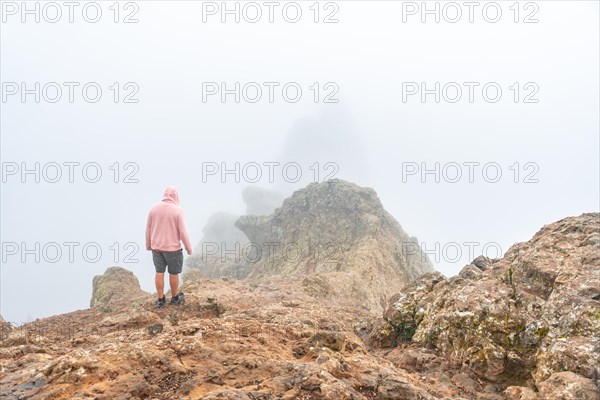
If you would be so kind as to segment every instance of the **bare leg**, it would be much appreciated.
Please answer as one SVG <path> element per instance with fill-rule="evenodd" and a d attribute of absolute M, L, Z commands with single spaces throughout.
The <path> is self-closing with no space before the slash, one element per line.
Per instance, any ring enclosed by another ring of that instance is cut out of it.
<path fill-rule="evenodd" d="M 179 278 L 178 274 L 169 274 L 169 280 L 171 291 L 171 296 L 176 296 L 178 293 L 179 282 Z"/>
<path fill-rule="evenodd" d="M 158 297 L 161 298 L 164 296 L 164 273 L 156 273 L 155 278 L 155 284 L 157 291 Z"/>

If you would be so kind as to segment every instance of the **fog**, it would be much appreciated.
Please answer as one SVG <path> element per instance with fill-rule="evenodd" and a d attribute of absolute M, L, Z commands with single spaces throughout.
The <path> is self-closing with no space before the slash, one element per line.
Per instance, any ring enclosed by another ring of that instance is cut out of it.
<path fill-rule="evenodd" d="M 467 7 L 462 6 L 462 18 L 453 24 L 449 7 L 439 21 L 413 10 L 422 2 L 350 1 L 320 3 L 316 24 L 313 2 L 297 2 L 303 14 L 298 23 L 287 22 L 277 7 L 270 23 L 266 7 L 259 22 L 248 22 L 255 14 L 241 15 L 239 22 L 214 10 L 222 3 L 183 1 L 139 1 L 115 14 L 110 2 L 97 2 L 103 15 L 96 24 L 86 21 L 77 7 L 70 24 L 65 6 L 60 21 L 51 23 L 56 13 L 39 2 L 40 22 L 20 10 L 22 2 L 3 2 L 0 30 L 0 79 L 3 85 L 0 118 L 2 171 L 1 224 L 0 314 L 14 324 L 89 306 L 93 276 L 116 264 L 134 271 L 145 291 L 154 292 L 152 255 L 145 250 L 144 234 L 147 212 L 169 185 L 177 186 L 193 246 L 198 244 L 210 215 L 220 212 L 243 216 L 248 208 L 242 192 L 249 186 L 276 191 L 284 197 L 314 181 L 335 177 L 374 188 L 385 207 L 411 236 L 417 236 L 438 271 L 452 276 L 479 253 L 498 258 L 514 243 L 527 240 L 546 223 L 599 209 L 599 2 L 590 1 L 538 1 L 512 9 L 513 2 L 496 2 L 502 13 L 497 23 L 486 21 L 478 7 L 469 23 Z M 123 23 L 127 15 L 138 23 Z M 291 7 L 287 19 L 295 18 Z"/>

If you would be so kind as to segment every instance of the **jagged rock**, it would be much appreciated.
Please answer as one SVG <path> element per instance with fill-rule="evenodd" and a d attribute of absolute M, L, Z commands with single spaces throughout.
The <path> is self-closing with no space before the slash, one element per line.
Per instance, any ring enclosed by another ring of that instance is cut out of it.
<path fill-rule="evenodd" d="M 3 340 L 8 337 L 8 334 L 15 328 L 10 323 L 5 321 L 4 319 L 0 314 L 0 340 Z"/>
<path fill-rule="evenodd" d="M 424 273 L 434 271 L 426 254 L 422 252 L 415 238 L 409 237 L 394 218 L 383 207 L 374 190 L 339 180 L 312 184 L 295 192 L 270 216 L 242 216 L 235 223 L 259 249 L 259 259 L 252 260 L 253 268 L 248 279 L 292 279 L 300 283 L 307 292 L 318 298 L 359 305 L 371 310 L 381 310 L 389 296 L 402 286 Z"/>
<path fill-rule="evenodd" d="M 475 280 L 479 279 L 483 277 L 483 271 L 479 268 L 473 263 L 466 265 L 459 273 L 458 276 L 465 279 Z"/>
<path fill-rule="evenodd" d="M 387 323 L 389 327 L 386 333 L 391 336 L 390 341 L 394 347 L 398 340 L 407 341 L 412 340 L 417 328 L 423 320 L 427 303 L 435 301 L 431 294 L 434 288 L 439 282 L 445 282 L 445 278 L 440 272 L 426 273 L 410 284 L 406 286 L 403 292 L 396 294 L 390 299 L 391 307 L 387 309 L 384 315 L 384 319 Z"/>
<path fill-rule="evenodd" d="M 477 256 L 472 262 L 472 264 L 484 272 L 487 268 L 493 261 L 487 257 L 483 256 Z"/>
<path fill-rule="evenodd" d="M 424 390 L 416 387 L 410 383 L 396 378 L 387 378 L 383 379 L 377 390 L 378 399 L 394 400 L 398 399 L 413 400 L 433 400 L 435 398 Z"/>
<path fill-rule="evenodd" d="M 92 297 L 90 303 L 90 307 L 97 307 L 114 305 L 125 300 L 130 300 L 145 294 L 141 289 L 138 280 L 132 272 L 120 267 L 109 267 L 103 275 L 98 275 L 93 278 L 93 288 Z"/>
<path fill-rule="evenodd" d="M 597 387 L 592 380 L 583 377 L 569 371 L 553 373 L 548 379 L 539 384 L 539 398 L 546 400 L 596 400 L 600 399 L 600 393 Z"/>
<path fill-rule="evenodd" d="M 596 297 L 600 290 L 600 277 L 597 271 L 600 264 L 600 214 L 594 213 L 568 218 L 543 227 L 530 241 L 514 245 L 501 259 L 493 260 L 478 258 L 462 270 L 459 276 L 447 279 L 435 274 L 425 274 L 392 298 L 390 306 L 384 313 L 384 328 L 371 332 L 372 343 L 397 345 L 400 338 L 434 350 L 445 357 L 450 364 L 461 365 L 473 375 L 491 382 L 512 382 L 525 383 L 532 380 L 539 387 L 544 386 L 547 393 L 557 384 L 566 380 L 562 374 L 551 383 L 546 381 L 555 373 L 569 371 L 581 377 L 576 379 L 577 385 L 584 387 L 583 378 L 598 384 L 600 373 L 600 340 L 596 337 L 600 329 L 600 302 Z M 518 389 L 511 389 L 512 396 L 520 396 Z M 524 389 L 522 396 L 527 399 L 530 393 Z"/>
<path fill-rule="evenodd" d="M 504 393 L 507 400 L 538 400 L 537 394 L 530 388 L 518 386 L 511 386 L 506 389 Z"/>
<path fill-rule="evenodd" d="M 537 365 L 534 375 L 536 382 L 541 382 L 550 377 L 553 372 L 558 371 L 570 371 L 594 380 L 595 380 L 600 387 L 600 338 L 597 330 L 595 336 L 583 337 L 573 336 L 544 340 L 538 352 Z"/>

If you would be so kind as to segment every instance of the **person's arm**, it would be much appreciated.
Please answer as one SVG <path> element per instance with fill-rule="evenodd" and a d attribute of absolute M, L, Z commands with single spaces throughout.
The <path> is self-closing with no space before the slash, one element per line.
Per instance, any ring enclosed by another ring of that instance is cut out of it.
<path fill-rule="evenodd" d="M 146 248 L 147 250 L 151 250 L 151 238 L 152 218 L 152 213 L 151 210 L 148 214 L 146 229 Z"/>
<path fill-rule="evenodd" d="M 189 237 L 185 221 L 183 210 L 182 210 L 179 215 L 178 222 L 178 226 L 179 234 L 180 238 L 183 243 L 185 248 L 188 255 L 192 255 L 192 248 Z"/>

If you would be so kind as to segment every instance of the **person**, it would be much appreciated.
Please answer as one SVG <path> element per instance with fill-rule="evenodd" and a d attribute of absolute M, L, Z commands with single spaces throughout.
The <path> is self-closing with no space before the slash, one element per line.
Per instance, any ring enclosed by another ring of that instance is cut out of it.
<path fill-rule="evenodd" d="M 165 307 L 166 299 L 164 292 L 164 273 L 168 266 L 169 280 L 172 297 L 170 303 L 174 305 L 182 303 L 185 295 L 179 289 L 179 275 L 182 271 L 183 263 L 182 241 L 188 255 L 192 255 L 192 249 L 185 222 L 183 210 L 179 205 L 180 201 L 176 187 L 170 186 L 165 189 L 162 201 L 154 205 L 150 210 L 148 214 L 146 229 L 146 250 L 152 251 L 153 261 L 156 271 L 155 282 L 158 298 L 155 305 L 159 308 Z"/>

